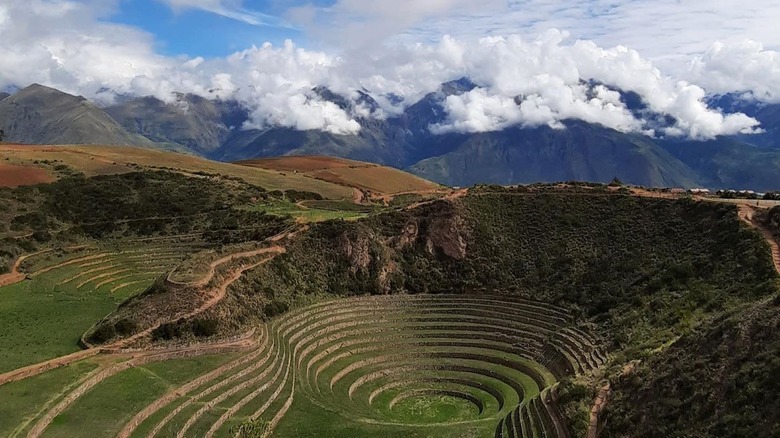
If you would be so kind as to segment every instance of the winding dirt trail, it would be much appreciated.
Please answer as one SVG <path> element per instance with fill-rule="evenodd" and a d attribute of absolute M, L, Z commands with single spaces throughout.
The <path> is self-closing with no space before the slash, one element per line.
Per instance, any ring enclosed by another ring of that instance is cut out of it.
<path fill-rule="evenodd" d="M 208 299 L 195 309 L 184 314 L 178 314 L 156 322 L 151 326 L 140 332 L 134 335 L 110 345 L 102 348 L 109 350 L 120 350 L 126 348 L 134 342 L 142 338 L 149 336 L 155 330 L 164 324 L 181 319 L 190 319 L 208 310 L 223 300 L 227 294 L 228 287 L 240 278 L 244 272 L 255 268 L 271 260 L 278 255 L 286 252 L 285 248 L 280 246 L 275 246 L 267 248 L 230 255 L 219 260 L 223 264 L 241 258 L 249 258 L 264 254 L 271 255 L 257 262 L 241 266 L 233 271 L 220 285 L 212 289 L 207 292 Z M 212 280 L 216 271 L 210 271 L 206 284 Z M 202 283 L 202 278 L 198 283 Z"/>
<path fill-rule="evenodd" d="M 101 354 L 123 354 L 122 350 L 140 338 L 150 335 L 154 330 L 163 324 L 181 318 L 191 318 L 209 309 L 221 301 L 226 296 L 228 287 L 240 278 L 243 273 L 267 262 L 286 251 L 284 247 L 278 245 L 249 252 L 230 255 L 222 258 L 222 263 L 227 263 L 241 257 L 252 257 L 264 254 L 270 255 L 257 262 L 241 266 L 233 271 L 220 285 L 208 291 L 208 299 L 196 309 L 187 313 L 156 322 L 153 326 L 128 338 L 107 346 L 97 347 L 85 342 L 87 349 L 4 373 L 0 375 L 0 385 L 25 379 Z M 305 227 L 286 231 L 266 240 L 270 242 L 278 242 L 291 237 L 306 229 Z M 22 256 L 16 261 L 12 273 L 17 272 L 20 265 L 25 259 L 52 250 L 47 250 Z M 215 272 L 209 272 L 209 282 L 213 277 Z M 24 274 L 20 274 L 22 281 L 25 277 Z"/>
<path fill-rule="evenodd" d="M 593 405 L 590 412 L 590 421 L 588 431 L 586 437 L 589 438 L 597 438 L 599 433 L 599 422 L 600 416 L 607 404 L 609 396 L 611 393 L 611 386 L 609 382 L 600 389 L 594 401 Z"/>
<path fill-rule="evenodd" d="M 20 271 L 21 264 L 28 258 L 49 252 L 53 251 L 53 249 L 48 249 L 33 253 L 19 256 L 14 263 L 12 267 L 10 272 L 6 274 L 0 275 L 0 287 L 11 285 L 19 282 L 25 279 L 26 275 Z"/>
<path fill-rule="evenodd" d="M 762 224 L 754 218 L 755 208 L 745 204 L 738 204 L 738 212 L 740 219 L 752 227 L 758 230 L 766 240 L 771 248 L 772 258 L 776 271 L 780 274 L 780 246 L 772 233 Z"/>
<path fill-rule="evenodd" d="M 98 355 L 102 351 L 99 349 L 92 349 L 75 352 L 71 354 L 21 368 L 0 374 L 0 386 L 9 383 L 21 380 L 41 374 L 47 371 L 69 365 L 76 362 Z"/>

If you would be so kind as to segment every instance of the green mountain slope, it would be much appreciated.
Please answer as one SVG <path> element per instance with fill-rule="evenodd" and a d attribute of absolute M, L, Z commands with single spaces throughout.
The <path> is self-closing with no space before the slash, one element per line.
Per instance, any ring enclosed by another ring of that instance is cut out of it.
<path fill-rule="evenodd" d="M 156 142 L 180 145 L 184 149 L 199 155 L 204 155 L 212 152 L 221 146 L 232 134 L 234 130 L 238 130 L 247 117 L 246 112 L 237 103 L 218 100 L 209 100 L 195 95 L 177 95 L 177 102 L 167 103 L 153 97 L 135 98 L 122 103 L 105 108 L 106 112 L 124 127 L 129 132 L 144 136 Z"/>
<path fill-rule="evenodd" d="M 721 137 L 715 140 L 704 142 L 668 142 L 662 143 L 663 147 L 703 178 L 702 185 L 713 188 L 739 189 L 748 188 L 760 191 L 770 191 L 780 189 L 780 149 L 765 147 L 759 147 L 746 144 L 730 138 Z"/>
<path fill-rule="evenodd" d="M 34 144 L 93 144 L 149 146 L 153 143 L 146 138 L 129 133 L 106 113 L 85 99 L 67 94 L 54 89 L 35 84 L 23 89 L 0 102 L 0 129 L 4 129 L 7 141 Z"/>
<path fill-rule="evenodd" d="M 564 130 L 556 130 L 545 127 L 532 129 L 516 128 L 494 133 L 478 134 L 466 137 L 456 150 L 444 155 L 424 160 L 410 167 L 413 172 L 428 179 L 452 185 L 470 185 L 480 183 L 508 184 L 573 180 L 607 182 L 616 177 L 632 183 L 650 186 L 680 186 L 691 187 L 701 183 L 702 178 L 689 167 L 645 137 L 626 135 L 612 130 L 580 123 L 572 123 Z"/>
<path fill-rule="evenodd" d="M 780 437 L 780 424 L 777 416 L 780 411 L 780 398 L 776 397 L 780 389 L 780 331 L 780 298 L 775 298 L 717 319 L 679 340 L 667 350 L 653 357 L 638 368 L 636 372 L 624 377 L 615 385 L 613 398 L 607 411 L 605 437 L 680 437 L 701 436 L 724 437 Z"/>

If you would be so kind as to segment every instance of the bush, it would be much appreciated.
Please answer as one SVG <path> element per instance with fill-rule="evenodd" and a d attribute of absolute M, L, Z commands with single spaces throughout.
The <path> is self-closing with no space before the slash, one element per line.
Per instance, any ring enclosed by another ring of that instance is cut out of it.
<path fill-rule="evenodd" d="M 111 340 L 117 336 L 117 332 L 113 324 L 100 324 L 88 339 L 91 342 L 95 344 L 103 344 Z"/>
<path fill-rule="evenodd" d="M 137 331 L 137 325 L 134 321 L 124 318 L 116 322 L 114 326 L 116 331 L 120 336 L 127 336 L 131 335 Z"/>
<path fill-rule="evenodd" d="M 203 338 L 212 336 L 218 333 L 218 321 L 211 319 L 197 319 L 192 322 L 192 330 L 193 334 L 197 337 Z"/>

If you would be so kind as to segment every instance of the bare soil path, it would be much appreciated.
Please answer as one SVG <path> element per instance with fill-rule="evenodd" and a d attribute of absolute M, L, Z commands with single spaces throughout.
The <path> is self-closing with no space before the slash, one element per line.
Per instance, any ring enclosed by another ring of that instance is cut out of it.
<path fill-rule="evenodd" d="M 600 415 L 605 408 L 607 404 L 609 396 L 611 393 L 611 387 L 610 383 L 608 383 L 602 387 L 596 397 L 590 412 L 590 422 L 586 438 L 597 438 L 599 433 L 599 423 Z"/>
<path fill-rule="evenodd" d="M 69 365 L 78 361 L 95 356 L 101 353 L 119 353 L 133 342 L 141 338 L 149 335 L 157 328 L 163 324 L 181 318 L 191 318 L 209 309 L 218 303 L 225 297 L 228 287 L 240 278 L 243 273 L 269 261 L 278 255 L 285 252 L 285 248 L 278 245 L 254 251 L 250 251 L 251 255 L 244 254 L 244 257 L 251 257 L 263 254 L 270 255 L 258 262 L 242 266 L 234 270 L 229 277 L 219 285 L 208 292 L 209 298 L 196 309 L 184 315 L 178 315 L 174 317 L 159 321 L 149 328 L 130 337 L 113 344 L 97 348 L 85 342 L 87 349 L 74 353 L 0 374 L 0 385 L 32 377 L 53 369 Z M 297 228 L 272 237 L 267 241 L 274 242 L 279 242 L 294 235 L 307 228 Z M 39 252 L 21 256 L 14 265 L 12 272 L 21 275 L 21 280 L 25 278 L 24 274 L 18 273 L 18 268 L 25 259 L 52 250 L 46 250 Z M 223 264 L 241 257 L 238 253 L 221 258 Z M 213 279 L 214 273 L 210 271 L 209 280 Z"/>
<path fill-rule="evenodd" d="M 14 263 L 12 267 L 10 272 L 6 274 L 0 275 L 0 287 L 6 286 L 17 283 L 25 279 L 26 275 L 20 271 L 21 264 L 28 258 L 38 255 L 53 251 L 52 249 L 48 249 L 33 253 L 19 256 Z"/>
<path fill-rule="evenodd" d="M 36 364 L 31 365 L 1 374 L 0 375 L 0 386 L 5 384 L 35 376 L 47 371 L 69 365 L 76 362 L 95 356 L 100 353 L 100 349 L 91 349 L 89 350 L 84 350 Z"/>
<path fill-rule="evenodd" d="M 268 254 L 269 257 L 264 258 L 258 262 L 240 266 L 236 269 L 220 284 L 207 292 L 208 299 L 194 310 L 181 315 L 174 315 L 162 320 L 156 322 L 151 326 L 129 337 L 110 345 L 103 347 L 110 350 L 120 350 L 128 347 L 138 340 L 148 336 L 155 330 L 164 324 L 170 322 L 180 319 L 189 319 L 201 314 L 214 306 L 224 299 L 227 293 L 228 287 L 240 278 L 244 272 L 255 268 L 271 260 L 276 256 L 285 252 L 285 248 L 280 246 L 274 246 L 267 248 L 230 255 L 218 260 L 222 262 L 214 266 L 241 258 L 248 258 L 257 256 L 263 254 Z M 214 271 L 210 271 L 207 276 L 209 280 L 204 283 L 208 284 L 214 276 Z M 196 282 L 200 285 L 203 279 Z"/>
<path fill-rule="evenodd" d="M 742 220 L 752 227 L 757 229 L 767 241 L 770 247 L 772 255 L 772 259 L 776 270 L 780 275 L 780 246 L 771 231 L 767 229 L 764 225 L 754 218 L 755 208 L 745 204 L 740 204 L 738 207 L 738 213 L 741 220 Z"/>

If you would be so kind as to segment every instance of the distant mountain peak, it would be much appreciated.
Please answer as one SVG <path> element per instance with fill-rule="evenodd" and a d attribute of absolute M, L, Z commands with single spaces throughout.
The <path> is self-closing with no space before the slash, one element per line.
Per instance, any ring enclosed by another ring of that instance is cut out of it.
<path fill-rule="evenodd" d="M 471 79 L 467 77 L 463 77 L 452 81 L 446 82 L 441 85 L 440 90 L 443 94 L 447 96 L 454 95 L 458 95 L 466 93 L 478 88 L 478 85 L 471 80 Z"/>

